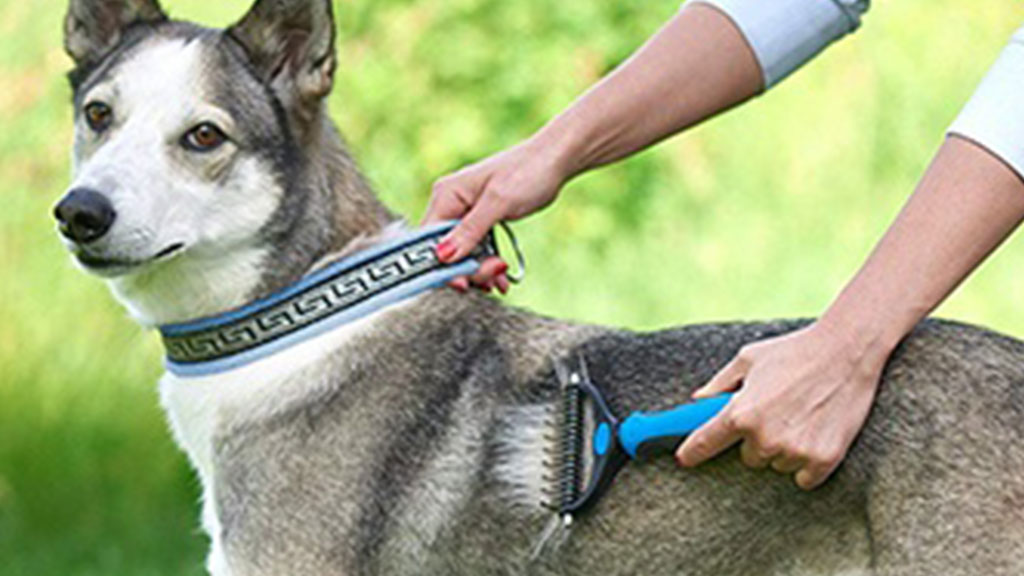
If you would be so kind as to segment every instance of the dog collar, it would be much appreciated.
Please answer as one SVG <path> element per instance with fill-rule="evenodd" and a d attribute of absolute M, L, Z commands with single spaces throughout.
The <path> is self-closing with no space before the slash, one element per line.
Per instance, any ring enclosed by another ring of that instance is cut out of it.
<path fill-rule="evenodd" d="M 453 264 L 439 263 L 435 249 L 440 240 L 455 226 L 456 222 L 447 222 L 410 233 L 392 241 L 345 258 L 313 273 L 281 291 L 232 311 L 191 322 L 162 326 L 160 330 L 166 351 L 166 369 L 180 377 L 196 377 L 216 374 L 247 365 L 421 293 L 440 286 L 457 277 L 474 274 L 484 258 L 499 254 L 493 233 L 468 258 Z M 510 235 L 521 265 L 522 260 L 514 241 Z"/>

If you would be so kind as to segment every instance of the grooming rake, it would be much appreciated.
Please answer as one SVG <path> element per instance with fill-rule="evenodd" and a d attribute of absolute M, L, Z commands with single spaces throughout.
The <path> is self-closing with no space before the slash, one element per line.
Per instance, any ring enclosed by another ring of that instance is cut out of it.
<path fill-rule="evenodd" d="M 590 379 L 585 362 L 581 356 L 577 369 L 571 370 L 561 362 L 555 361 L 555 369 L 562 389 L 560 433 L 554 446 L 555 502 L 549 506 L 561 517 L 564 526 L 569 527 L 576 516 L 583 515 L 595 505 L 612 484 L 618 473 L 631 461 L 674 452 L 685 438 L 719 413 L 733 396 L 728 394 L 681 405 L 669 410 L 657 412 L 633 412 L 621 420 L 616 417 L 600 391 Z"/>

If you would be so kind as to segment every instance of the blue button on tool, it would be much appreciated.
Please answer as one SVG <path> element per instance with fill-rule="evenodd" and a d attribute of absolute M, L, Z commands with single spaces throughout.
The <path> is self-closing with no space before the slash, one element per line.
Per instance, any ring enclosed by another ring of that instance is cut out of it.
<path fill-rule="evenodd" d="M 597 429 L 594 436 L 594 451 L 599 456 L 603 456 L 608 451 L 611 439 L 611 427 L 606 423 L 601 423 Z"/>

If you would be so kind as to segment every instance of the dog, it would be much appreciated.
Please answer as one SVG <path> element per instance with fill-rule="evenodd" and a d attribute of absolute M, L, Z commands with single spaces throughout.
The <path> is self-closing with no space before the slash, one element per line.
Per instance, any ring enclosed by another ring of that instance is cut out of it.
<path fill-rule="evenodd" d="M 441 288 L 405 300 L 249 365 L 214 375 L 186 378 L 168 372 L 159 383 L 171 430 L 203 483 L 202 525 L 212 542 L 206 568 L 215 576 L 399 574 L 606 574 L 926 576 L 1024 573 L 1024 343 L 979 328 L 927 320 L 908 337 L 889 360 L 872 414 L 844 464 L 824 487 L 806 494 L 781 475 L 744 468 L 733 450 L 697 470 L 681 471 L 667 458 L 627 466 L 600 504 L 561 535 L 560 546 L 536 546 L 553 515 L 544 505 L 551 473 L 544 437 L 552 432 L 545 416 L 558 405 L 557 359 L 581 357 L 617 410 L 660 409 L 680 402 L 747 344 L 798 329 L 801 321 L 702 325 L 644 334 L 560 321 Z M 55 209 L 61 236 L 80 268 L 107 281 L 115 296 L 144 328 L 213 316 L 277 292 L 340 257 L 386 241 L 402 231 L 401 221 L 372 194 L 324 109 L 337 63 L 333 9 L 329 0 L 259 0 L 236 25 L 220 31 L 169 19 L 155 0 L 70 0 L 64 46 L 76 65 L 71 73 L 75 128 L 72 186 Z"/>

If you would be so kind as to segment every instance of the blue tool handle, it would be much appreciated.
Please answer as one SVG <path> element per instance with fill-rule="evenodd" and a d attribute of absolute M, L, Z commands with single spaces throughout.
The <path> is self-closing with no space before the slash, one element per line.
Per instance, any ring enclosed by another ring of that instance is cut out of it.
<path fill-rule="evenodd" d="M 646 413 L 642 412 L 634 412 L 627 417 L 618 428 L 619 443 L 627 454 L 634 459 L 665 452 L 674 452 L 685 437 L 695 431 L 719 413 L 728 403 L 733 394 L 725 394 L 713 398 L 705 399 L 682 405 L 666 411 Z"/>

